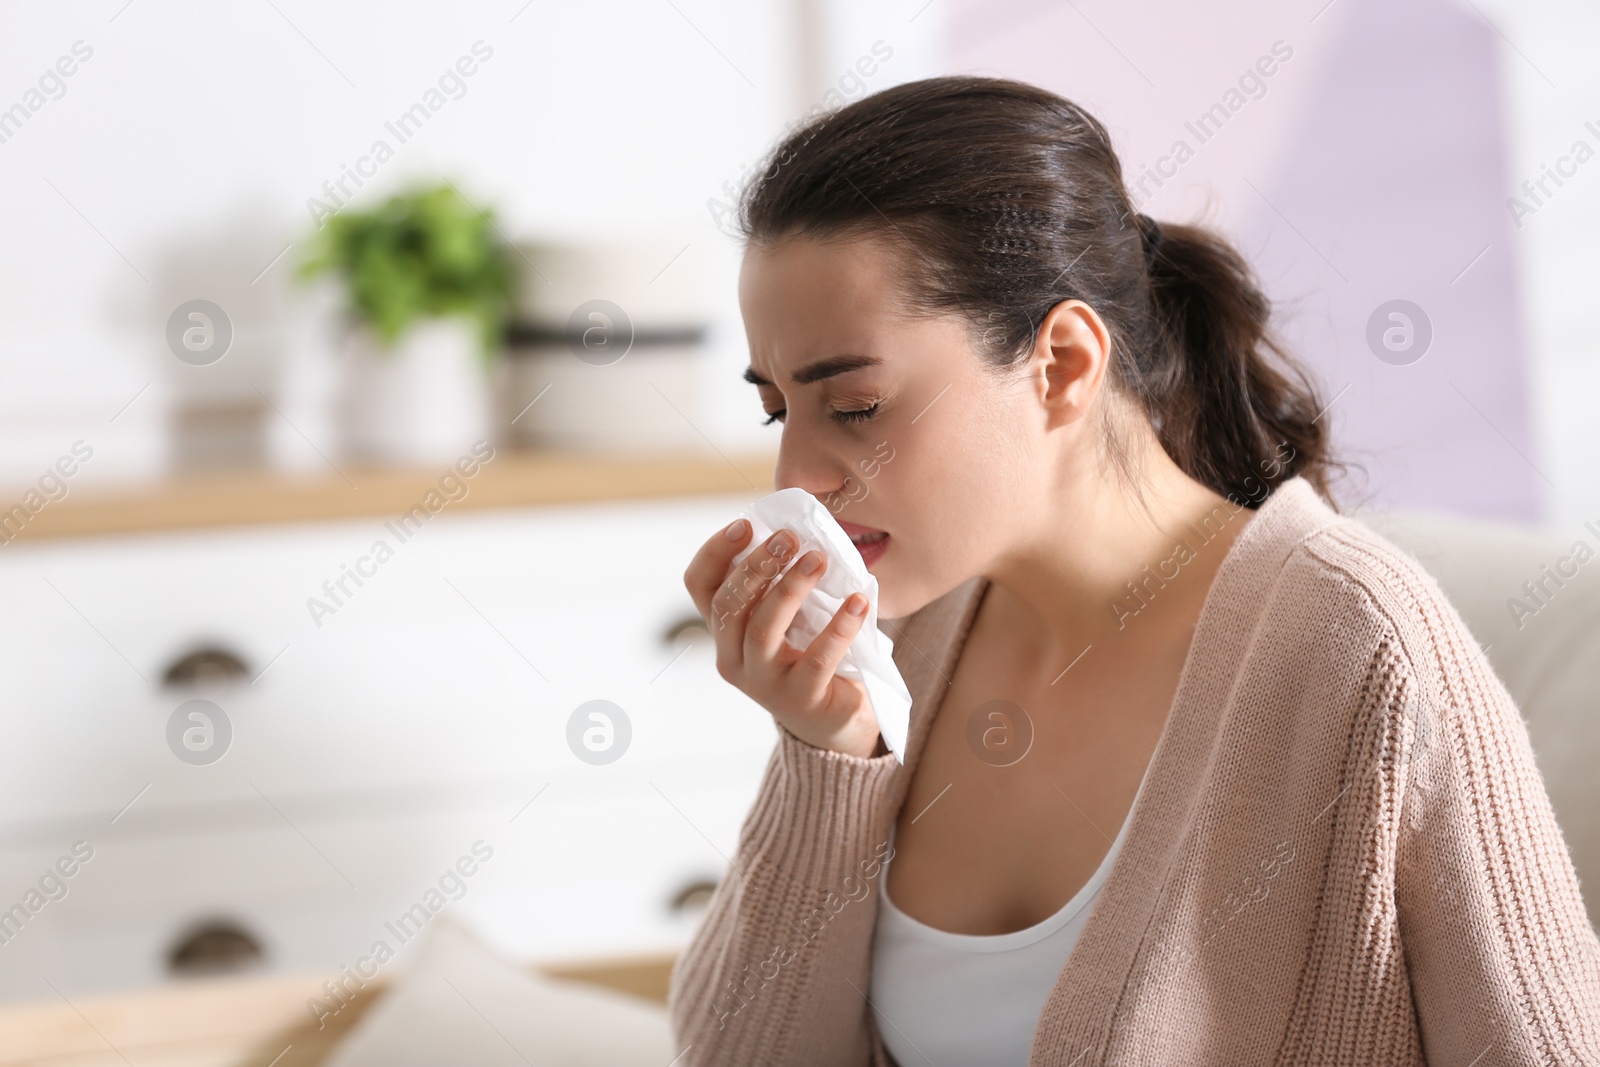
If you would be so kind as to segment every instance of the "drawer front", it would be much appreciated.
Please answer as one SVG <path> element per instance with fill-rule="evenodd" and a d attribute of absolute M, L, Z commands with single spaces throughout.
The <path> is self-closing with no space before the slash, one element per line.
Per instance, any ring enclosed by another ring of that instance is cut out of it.
<path fill-rule="evenodd" d="M 668 775 L 634 788 L 600 780 L 559 782 L 519 793 L 485 794 L 442 811 L 355 818 L 307 810 L 308 805 L 278 798 L 283 815 L 239 820 L 229 830 L 172 831 L 158 808 L 90 841 L 92 857 L 59 883 L 66 888 L 15 929 L 8 927 L 0 955 L 0 999 L 49 998 L 48 978 L 67 992 L 97 992 L 152 984 L 165 979 L 173 950 L 205 922 L 225 921 L 261 945 L 266 966 L 289 973 L 326 971 L 330 978 L 382 940 L 398 953 L 439 914 L 465 921 L 506 955 L 530 961 L 637 954 L 682 946 L 699 914 L 673 905 L 686 888 L 720 880 L 759 776 L 712 788 L 694 780 L 698 775 Z M 0 882 L 16 903 L 69 848 L 37 845 L 0 852 Z"/>

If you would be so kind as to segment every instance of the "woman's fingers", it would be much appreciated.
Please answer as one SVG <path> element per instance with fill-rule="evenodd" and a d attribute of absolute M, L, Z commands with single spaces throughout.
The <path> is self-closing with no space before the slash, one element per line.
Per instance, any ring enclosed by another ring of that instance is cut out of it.
<path fill-rule="evenodd" d="M 698 608 L 715 630 L 720 629 L 719 619 L 743 614 L 743 608 L 758 597 L 763 584 L 781 569 L 781 559 L 775 557 L 772 549 L 774 534 L 765 545 L 755 548 L 738 567 L 730 571 L 733 559 L 744 547 L 750 536 L 749 522 L 741 519 L 705 542 L 685 571 L 684 584 Z M 788 545 L 794 545 L 793 535 L 789 534 Z"/>
<path fill-rule="evenodd" d="M 719 587 L 728 575 L 732 560 L 749 540 L 751 528 L 747 520 L 739 519 L 708 539 L 697 552 L 684 573 L 684 584 L 699 611 L 710 621 L 711 617 L 711 602 Z"/>
<path fill-rule="evenodd" d="M 752 612 L 744 634 L 744 655 L 746 662 L 770 662 L 778 657 L 785 645 L 785 635 L 792 623 L 797 610 L 826 568 L 826 560 L 821 552 L 811 551 L 803 555 L 776 584 L 765 593 Z"/>
<path fill-rule="evenodd" d="M 781 572 L 784 562 L 797 544 L 794 533 L 780 529 L 770 536 L 727 575 L 718 587 L 711 601 L 712 612 L 711 621 L 713 632 L 726 631 L 732 621 L 742 643 L 743 629 L 767 585 Z"/>
<path fill-rule="evenodd" d="M 791 676 L 800 687 L 820 698 L 829 691 L 835 672 L 854 638 L 860 630 L 866 615 L 867 599 L 860 593 L 852 593 L 845 600 L 828 624 L 811 643 L 791 669 Z M 852 608 L 859 608 L 861 614 L 855 614 Z"/>
<path fill-rule="evenodd" d="M 716 647 L 716 666 L 724 680 L 745 687 L 741 679 L 744 672 L 744 634 L 754 608 L 772 578 L 781 572 L 784 560 L 798 543 L 793 532 L 777 531 L 736 566 L 730 564 L 750 535 L 746 524 L 738 531 L 739 537 L 728 539 L 722 532 L 707 541 L 686 572 L 685 582 L 705 618 Z"/>

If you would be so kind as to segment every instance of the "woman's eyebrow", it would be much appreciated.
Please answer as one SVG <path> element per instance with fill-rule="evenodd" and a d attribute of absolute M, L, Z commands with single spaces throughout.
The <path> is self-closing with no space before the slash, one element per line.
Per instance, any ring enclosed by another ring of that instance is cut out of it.
<path fill-rule="evenodd" d="M 875 357 L 860 355 L 840 355 L 819 360 L 797 370 L 790 375 L 793 384 L 804 385 L 861 368 L 878 366 L 883 362 Z M 742 376 L 746 382 L 760 386 L 774 384 L 750 368 L 746 368 Z"/>

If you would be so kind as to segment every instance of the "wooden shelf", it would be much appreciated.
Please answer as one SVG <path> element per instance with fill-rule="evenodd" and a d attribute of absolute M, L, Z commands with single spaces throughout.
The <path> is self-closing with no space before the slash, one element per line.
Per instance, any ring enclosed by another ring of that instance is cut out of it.
<path fill-rule="evenodd" d="M 702 453 L 637 456 L 517 452 L 501 447 L 472 477 L 460 478 L 467 494 L 450 501 L 440 482 L 455 473 L 444 466 L 429 469 L 347 468 L 322 474 L 295 475 L 266 471 L 248 471 L 188 476 L 144 485 L 76 487 L 65 499 L 45 504 L 19 532 L 8 526 L 0 535 L 0 543 L 28 544 L 55 538 L 133 532 L 398 515 L 426 502 L 431 490 L 449 511 L 740 492 L 756 496 L 771 492 L 775 455 Z M 14 489 L 1 498 L 7 507 L 26 491 Z"/>

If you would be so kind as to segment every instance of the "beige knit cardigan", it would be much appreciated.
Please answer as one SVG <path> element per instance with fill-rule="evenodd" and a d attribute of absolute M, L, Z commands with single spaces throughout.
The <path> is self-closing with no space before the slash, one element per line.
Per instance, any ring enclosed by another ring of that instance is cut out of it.
<path fill-rule="evenodd" d="M 1600 1064 L 1600 950 L 1517 708 L 1451 604 L 1414 559 L 1357 520 L 1336 514 L 1303 477 L 1277 487 L 1231 546 L 1210 589 L 1126 839 L 1036 1026 L 1029 1065 L 1493 1065 Z M 889 1066 L 867 999 L 879 875 L 891 828 L 988 580 L 978 576 L 902 620 L 881 621 L 914 699 L 906 763 L 820 751 L 782 730 L 726 876 L 672 977 L 669 1007 L 684 1065 Z"/>

